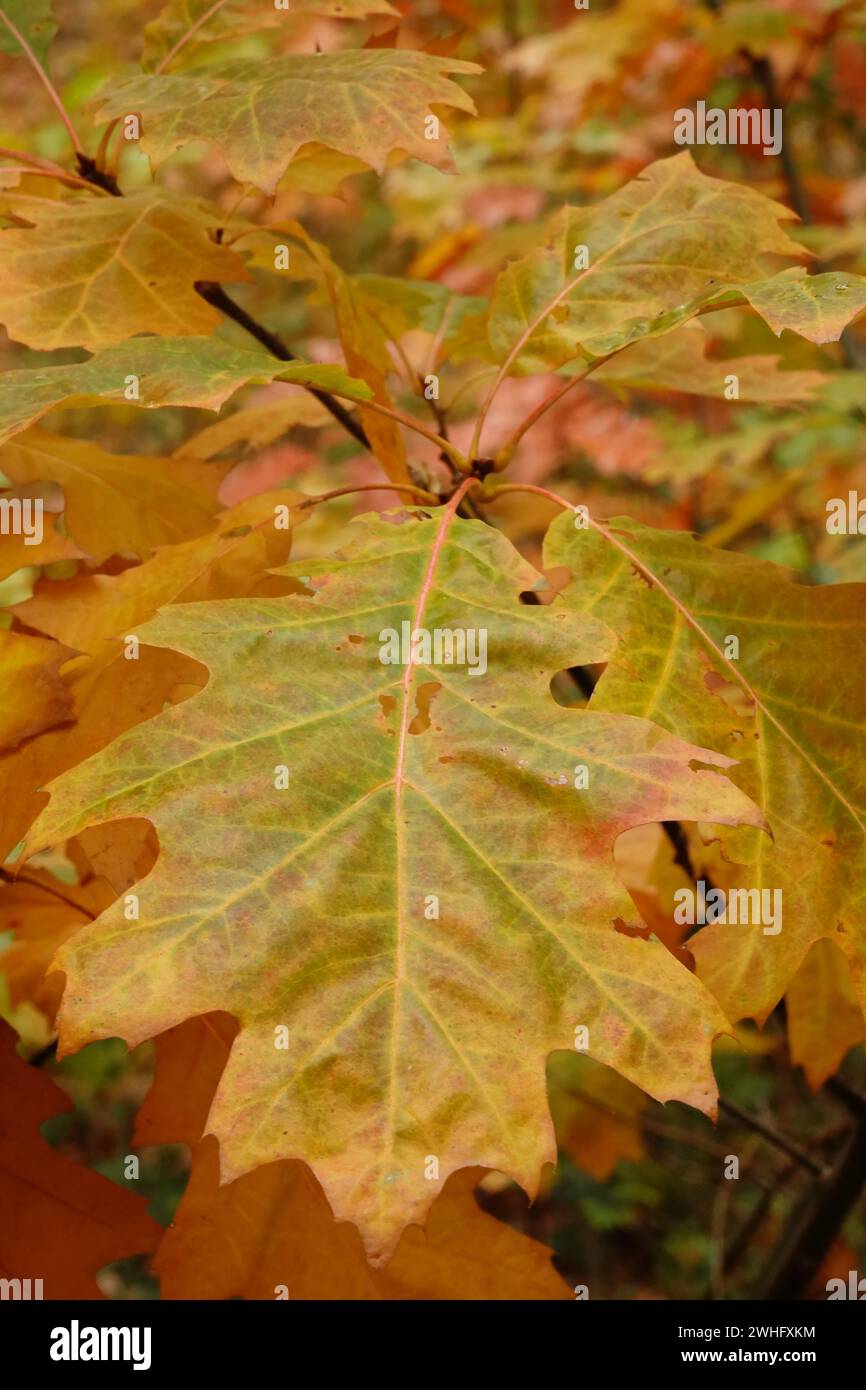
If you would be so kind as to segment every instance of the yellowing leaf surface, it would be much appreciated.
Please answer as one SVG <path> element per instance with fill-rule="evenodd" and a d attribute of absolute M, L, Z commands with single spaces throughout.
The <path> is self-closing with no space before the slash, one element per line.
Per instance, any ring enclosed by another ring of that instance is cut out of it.
<path fill-rule="evenodd" d="M 68 716 L 72 705 L 69 694 L 59 675 L 60 668 L 73 653 L 58 644 L 30 636 L 0 630 L 0 685 L 2 689 L 2 705 L 0 709 L 0 749 L 13 748 L 23 740 L 61 721 Z"/>
<path fill-rule="evenodd" d="M 803 254 L 779 223 L 792 217 L 791 210 L 749 187 L 709 177 L 699 171 L 688 153 L 654 163 L 606 200 L 588 207 L 566 207 L 553 219 L 545 245 L 507 267 L 495 283 L 489 321 L 489 338 L 498 360 L 513 358 L 516 371 L 533 372 L 557 368 L 583 352 L 604 355 L 636 340 L 671 330 L 724 288 L 767 278 L 769 256 Z"/>
<path fill-rule="evenodd" d="M 667 389 L 722 398 L 732 398 L 729 389 L 731 375 L 736 377 L 736 399 L 772 404 L 793 403 L 811 400 L 827 379 L 821 372 L 779 370 L 779 358 L 764 356 L 713 358 L 707 355 L 708 338 L 690 326 L 660 337 L 635 342 L 600 366 L 594 374 L 594 379 L 645 389 Z"/>
<path fill-rule="evenodd" d="M 193 289 L 196 281 L 244 281 L 249 278 L 242 260 L 231 250 L 214 242 L 207 229 L 218 222 L 191 200 L 157 187 L 119 198 L 108 196 L 59 201 L 20 195 L 6 195 L 4 209 L 25 225 L 0 230 L 0 319 L 14 340 L 42 350 L 79 345 L 93 351 L 144 332 L 171 336 L 207 334 L 220 324 L 222 316 Z"/>
<path fill-rule="evenodd" d="M 812 587 L 795 583 L 776 565 L 702 545 L 687 534 L 651 530 L 627 519 L 609 523 L 608 538 L 594 530 L 576 531 L 568 515 L 552 526 L 545 552 L 548 564 L 568 566 L 575 580 L 560 599 L 567 608 L 588 614 L 601 610 L 620 637 L 620 648 L 596 687 L 591 707 L 649 717 L 681 736 L 705 743 L 738 760 L 730 777 L 764 809 L 771 834 L 740 831 L 725 835 L 727 857 L 742 866 L 735 886 L 781 896 L 780 930 L 749 907 L 748 921 L 710 923 L 688 940 L 700 974 L 731 1017 L 765 1017 L 785 991 L 813 942 L 830 937 L 847 955 L 863 1000 L 866 941 L 863 929 L 866 793 L 863 760 L 855 754 L 866 726 L 866 695 L 859 674 L 866 652 L 866 587 L 856 583 Z M 725 657 L 732 637 L 738 641 L 736 657 Z"/>
<path fill-rule="evenodd" d="M 325 407 L 309 394 L 300 389 L 290 388 L 289 394 L 235 411 L 188 439 L 176 452 L 176 457 L 186 458 L 211 459 L 226 451 L 242 445 L 241 453 L 268 445 L 295 426 L 316 427 L 328 422 L 331 418 Z"/>
<path fill-rule="evenodd" d="M 778 336 L 787 328 L 817 344 L 837 341 L 848 323 L 859 315 L 866 306 L 866 276 L 836 272 L 807 275 L 799 269 L 759 283 L 745 286 L 742 292 Z"/>
<path fill-rule="evenodd" d="M 193 1018 L 156 1039 L 156 1076 L 136 1121 L 135 1145 L 184 1142 L 195 1149 L 190 1181 L 170 1232 L 165 1234 L 154 1263 L 164 1298 L 273 1298 L 276 1286 L 285 1284 L 292 1299 L 316 1298 L 391 1299 L 567 1298 L 571 1292 L 552 1268 L 549 1249 L 481 1211 L 473 1196 L 482 1171 L 467 1168 L 452 1177 L 434 1203 L 424 1232 L 415 1225 L 404 1231 L 395 1254 L 383 1270 L 370 1270 L 357 1230 L 335 1221 L 320 1187 L 306 1166 L 296 1161 L 268 1165 L 221 1187 L 217 1147 L 213 1139 L 201 1140 L 213 1094 L 226 1063 L 237 1026 L 224 1014 Z"/>
<path fill-rule="evenodd" d="M 167 74 L 135 77 L 115 83 L 96 103 L 98 120 L 138 113 L 142 122 L 141 146 L 156 165 L 191 141 L 207 140 L 219 146 L 234 178 L 273 193 L 292 158 L 306 144 L 314 142 L 354 157 L 382 173 L 389 152 L 397 149 L 441 168 L 451 168 L 451 156 L 443 133 L 438 139 L 425 138 L 425 121 L 432 108 L 451 107 L 473 113 L 475 104 L 448 74 L 474 74 L 481 70 L 473 63 L 407 50 L 359 50 L 221 62 L 182 76 Z"/>
<path fill-rule="evenodd" d="M 821 939 L 813 945 L 786 993 L 786 1012 L 791 1060 L 802 1066 L 810 1085 L 817 1090 L 835 1073 L 849 1050 L 866 1038 L 866 1021 L 853 989 L 848 961 L 831 939 Z"/>
<path fill-rule="evenodd" d="M 139 455 L 112 456 L 92 442 L 66 438 L 35 427 L 0 448 L 0 470 L 18 485 L 49 479 L 62 487 L 66 503 L 64 518 L 67 531 L 90 559 L 100 563 L 112 555 L 129 551 L 142 558 L 157 546 L 185 541 L 209 529 L 218 506 L 216 493 L 227 467 L 176 462 Z"/>
<path fill-rule="evenodd" d="M 558 707 L 547 689 L 556 670 L 610 656 L 611 636 L 599 622 L 517 600 L 539 578 L 496 532 L 452 517 L 453 504 L 431 520 L 364 520 L 350 546 L 325 564 L 288 567 L 307 591 L 277 599 L 172 606 L 139 631 L 142 642 L 169 646 L 209 666 L 206 690 L 125 737 L 51 788 L 51 802 L 30 839 L 30 849 L 64 840 L 90 825 L 138 815 L 155 824 L 161 851 L 154 869 L 138 886 L 141 920 L 131 926 L 118 904 L 73 938 L 55 960 L 69 978 L 60 1023 L 64 1050 L 113 1034 L 134 1044 L 197 1014 L 225 1010 L 242 1024 L 209 1118 L 227 1181 L 278 1158 L 301 1157 L 313 1166 L 337 1218 L 355 1220 L 374 1259 L 386 1259 L 406 1222 L 421 1219 L 449 1172 L 478 1163 L 511 1174 L 532 1193 L 554 1148 L 544 1089 L 547 1053 L 573 1046 L 576 1026 L 589 1027 L 591 1053 L 658 1097 L 714 1108 L 709 1042 L 726 1021 L 701 985 L 660 945 L 620 934 L 613 924 L 636 915 L 613 867 L 612 843 L 630 825 L 675 818 L 760 823 L 759 811 L 718 772 L 729 760 L 672 737 L 646 721 Z M 405 623 L 428 630 L 485 629 L 491 638 L 485 672 L 474 677 L 465 664 L 387 664 L 380 659 L 383 636 Z M 587 765 L 590 790 L 574 789 L 575 765 Z M 429 1154 L 439 1157 L 439 1182 L 424 1177 Z"/>

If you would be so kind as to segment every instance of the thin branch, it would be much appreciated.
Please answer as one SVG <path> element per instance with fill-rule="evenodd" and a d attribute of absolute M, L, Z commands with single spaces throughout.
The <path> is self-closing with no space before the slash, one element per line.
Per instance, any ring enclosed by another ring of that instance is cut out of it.
<path fill-rule="evenodd" d="M 43 66 L 25 37 L 0 6 L 0 20 L 14 37 L 44 86 L 65 127 L 77 154 L 84 154 L 84 148 L 59 95 Z"/>
<path fill-rule="evenodd" d="M 720 1109 L 743 1125 L 760 1135 L 816 1177 L 822 1177 L 825 1171 L 824 1167 L 798 1146 L 761 1120 L 742 1110 L 732 1102 L 720 1097 L 719 1104 Z"/>
<path fill-rule="evenodd" d="M 256 338 L 278 360 L 288 362 L 298 360 L 277 335 L 262 325 L 230 297 L 218 282 L 200 281 L 195 283 L 195 289 L 201 297 Z M 335 394 L 312 387 L 306 387 L 312 394 L 365 449 L 373 450 L 364 428 L 335 398 Z M 80 155 L 79 162 L 90 183 L 102 188 L 114 196 L 123 196 L 113 176 L 98 170 L 94 160 L 85 155 Z M 426 433 L 406 416 L 402 422 L 422 433 Z M 353 396 L 345 395 L 345 399 L 356 400 Z M 364 401 L 365 407 L 371 403 Z M 431 436 L 437 441 L 439 436 Z"/>
<path fill-rule="evenodd" d="M 327 392 L 309 385 L 308 390 L 361 445 L 372 452 L 372 446 L 361 424 L 354 419 L 335 397 L 339 396 L 382 414 L 387 415 L 435 442 L 466 472 L 465 460 L 446 440 L 426 430 L 409 417 L 367 400 L 361 400 L 345 392 Z M 242 327 L 280 361 L 289 362 L 298 360 L 277 335 L 256 320 L 227 294 L 219 283 L 199 280 L 194 287 L 203 299 Z M 98 170 L 93 160 L 83 154 L 79 159 L 83 172 L 89 172 L 89 180 L 116 196 L 123 196 L 113 177 Z"/>
<path fill-rule="evenodd" d="M 432 442 L 437 444 L 444 454 L 453 461 L 463 475 L 468 471 L 468 463 L 462 454 L 443 436 L 427 429 L 412 417 L 402 412 L 385 406 L 375 400 L 354 396 L 349 392 L 331 387 L 331 394 L 342 399 L 353 401 L 360 406 L 392 420 L 413 431 Z"/>
<path fill-rule="evenodd" d="M 785 124 L 785 111 L 782 97 L 778 90 L 775 71 L 771 60 L 765 55 L 757 56 L 745 47 L 741 52 L 749 67 L 750 73 L 759 86 L 770 109 L 782 111 L 782 129 Z M 811 221 L 811 214 L 807 195 L 793 155 L 789 138 L 783 138 L 780 151 L 780 158 L 792 206 L 800 219 L 808 225 Z"/>
<path fill-rule="evenodd" d="M 35 176 L 40 175 L 54 178 L 72 185 L 93 189 L 92 182 L 81 175 L 65 169 L 60 165 L 31 153 L 0 146 L 0 157 L 13 159 L 23 166 L 22 172 Z"/>
<path fill-rule="evenodd" d="M 195 289 L 203 299 L 242 327 L 280 361 L 290 362 L 297 360 L 281 339 L 256 320 L 230 297 L 218 283 L 201 281 L 195 283 Z M 307 388 L 347 431 L 365 448 L 372 451 L 372 446 L 361 424 L 335 399 L 333 394 L 313 387 Z M 83 154 L 78 159 L 88 184 L 101 188 L 114 196 L 124 196 L 113 176 L 98 169 L 94 160 Z M 419 428 L 406 418 L 404 422 L 415 428 Z M 347 395 L 346 399 L 356 399 Z"/>
<path fill-rule="evenodd" d="M 502 460 L 499 469 L 505 467 L 515 449 L 527 431 L 569 392 L 615 355 L 616 351 L 596 358 L 582 371 L 568 378 L 536 407 L 517 428 L 505 446 L 497 453 L 497 458 Z"/>
<path fill-rule="evenodd" d="M 710 1243 L 711 1267 L 709 1276 L 707 1296 L 714 1300 L 724 1299 L 725 1293 L 726 1258 L 726 1226 L 735 1184 L 729 1181 L 721 1181 L 717 1187 L 710 1225 Z M 761 1141 L 756 1135 L 745 1147 L 741 1159 L 746 1175 Z M 766 1187 L 762 1197 L 767 1198 Z"/>
<path fill-rule="evenodd" d="M 806 189 L 800 174 L 790 139 L 786 138 L 782 141 L 780 156 L 791 205 L 805 226 L 812 225 L 813 219 Z M 766 56 L 757 57 L 745 48 L 743 54 L 755 79 L 760 85 L 769 106 L 782 112 L 782 125 L 784 129 L 787 114 L 783 97 L 779 94 L 775 69 L 770 58 Z M 840 348 L 848 367 L 860 367 L 864 364 L 861 345 L 848 328 L 840 334 Z M 817 259 L 814 263 L 815 273 L 820 273 L 826 268 L 823 262 Z"/>
<path fill-rule="evenodd" d="M 200 296 L 230 319 L 237 323 L 265 347 L 275 357 L 282 361 L 289 362 L 297 360 L 295 356 L 286 346 L 278 336 L 259 323 L 229 296 L 218 283 L 207 282 L 197 282 L 195 287 Z M 370 442 L 362 426 L 330 393 L 309 387 L 311 393 L 364 448 L 371 449 Z"/>
<path fill-rule="evenodd" d="M 46 884 L 40 880 L 30 877 L 23 873 L 17 875 L 0 866 L 0 880 L 11 885 L 22 884 L 35 887 L 56 898 L 91 920 L 95 922 L 97 915 L 67 896 L 60 890 Z"/>
<path fill-rule="evenodd" d="M 324 391 L 309 385 L 308 390 L 317 398 L 357 441 L 370 450 L 371 444 L 362 426 L 340 404 L 336 397 L 340 397 L 393 420 L 434 442 L 462 465 L 462 472 L 466 471 L 465 460 L 444 438 L 427 429 L 411 417 L 372 400 L 353 395 L 349 392 L 333 389 Z M 209 282 L 197 282 L 195 288 L 202 298 L 241 326 L 281 361 L 290 362 L 298 360 L 277 335 L 262 325 L 226 294 L 220 285 Z"/>
<path fill-rule="evenodd" d="M 410 416 L 370 399 L 354 396 L 350 392 L 334 389 L 326 391 L 311 386 L 306 387 L 364 448 L 371 449 L 371 444 L 362 426 L 345 409 L 336 398 L 342 398 L 399 423 L 436 444 L 455 463 L 462 473 L 468 472 L 465 459 L 444 437 L 427 429 Z M 209 282 L 197 282 L 195 288 L 204 299 L 240 325 L 280 360 L 288 362 L 297 360 L 280 338 L 262 325 L 226 294 L 220 285 Z"/>
<path fill-rule="evenodd" d="M 607 1101 L 601 1100 L 577 1085 L 570 1084 L 567 1089 L 568 1094 L 577 1097 L 581 1102 L 621 1123 L 643 1129 L 667 1141 L 684 1145 L 715 1158 L 724 1157 L 726 1153 L 725 1147 L 720 1143 L 690 1130 L 665 1123 L 663 1118 L 657 1118 L 649 1109 L 633 1114 Z"/>
<path fill-rule="evenodd" d="M 845 1105 L 847 1109 L 859 1119 L 866 1120 L 866 1097 L 851 1087 L 840 1076 L 835 1076 L 828 1079 L 824 1089 L 835 1098 Z"/>
<path fill-rule="evenodd" d="M 786 1229 L 774 1248 L 763 1276 L 758 1297 L 769 1300 L 792 1300 L 801 1298 L 815 1276 L 854 1203 L 858 1200 L 866 1183 L 866 1115 L 861 1115 L 855 1123 L 846 1142 L 832 1167 L 813 1183 L 791 1216 Z"/>
<path fill-rule="evenodd" d="M 766 1218 L 774 1198 L 784 1187 L 796 1170 L 797 1164 L 790 1164 L 774 1176 L 772 1184 L 766 1184 L 755 1179 L 760 1189 L 760 1198 L 733 1238 L 723 1257 L 723 1274 L 729 1274 L 734 1270 L 745 1252 L 752 1245 L 754 1237 Z"/>
<path fill-rule="evenodd" d="M 364 492 L 387 490 L 403 493 L 410 493 L 418 497 L 427 504 L 440 504 L 442 499 L 418 486 L 389 483 L 381 483 L 337 488 L 327 492 L 306 498 L 297 505 L 297 510 L 305 510 L 332 499 Z"/>
<path fill-rule="evenodd" d="M 796 64 L 788 87 L 784 93 L 779 91 L 775 68 L 771 59 L 766 55 L 758 56 L 751 52 L 748 47 L 742 47 L 739 51 L 755 81 L 760 85 L 765 99 L 771 109 L 778 109 L 782 114 L 782 127 L 786 125 L 787 103 L 799 74 L 797 70 L 800 64 Z M 812 222 L 811 211 L 805 186 L 799 171 L 790 141 L 784 138 L 780 151 L 780 158 L 791 204 L 803 223 L 809 226 Z M 810 40 L 810 48 L 816 48 L 820 54 L 821 46 L 833 37 L 835 25 L 841 22 L 842 13 L 849 7 L 851 0 L 845 0 Z M 846 328 L 840 336 L 840 347 L 847 366 L 860 367 L 863 363 L 862 345 Z M 703 0 L 706 7 L 714 14 L 721 15 L 723 8 L 722 0 Z M 813 263 L 815 272 L 819 273 L 825 268 L 819 259 Z"/>
<path fill-rule="evenodd" d="M 822 51 L 835 36 L 845 17 L 845 12 L 859 0 L 843 0 L 842 4 L 827 14 L 818 29 L 804 34 L 801 51 L 787 78 L 781 95 L 783 104 L 787 105 L 792 100 L 796 87 L 808 74 L 810 68 L 820 62 L 823 55 Z"/>

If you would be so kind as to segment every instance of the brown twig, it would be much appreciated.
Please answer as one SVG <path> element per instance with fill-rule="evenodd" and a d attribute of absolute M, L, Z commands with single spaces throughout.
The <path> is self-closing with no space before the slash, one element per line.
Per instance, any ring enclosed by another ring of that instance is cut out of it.
<path fill-rule="evenodd" d="M 0 880 L 11 885 L 24 884 L 35 887 L 58 899 L 87 917 L 92 921 L 96 920 L 97 915 L 67 896 L 58 889 L 52 887 L 39 880 L 28 876 L 24 873 L 18 874 L 11 873 L 4 868 L 0 867 Z"/>
<path fill-rule="evenodd" d="M 792 1141 L 755 1116 L 750 1115 L 732 1102 L 719 1098 L 719 1109 L 758 1134 L 816 1177 L 822 1177 L 825 1171 L 824 1167 Z"/>
<path fill-rule="evenodd" d="M 74 186 L 93 188 L 92 181 L 51 161 L 28 152 L 19 151 L 0 145 L 0 156 L 14 160 L 22 166 L 21 173 L 33 176 L 51 177 Z"/>
<path fill-rule="evenodd" d="M 262 325 L 228 295 L 219 284 L 208 282 L 197 282 L 195 288 L 203 299 L 235 322 L 265 347 L 275 357 L 282 361 L 289 362 L 298 360 L 277 335 Z M 308 389 L 357 442 L 367 449 L 372 448 L 362 425 L 329 393 L 309 386 Z"/>

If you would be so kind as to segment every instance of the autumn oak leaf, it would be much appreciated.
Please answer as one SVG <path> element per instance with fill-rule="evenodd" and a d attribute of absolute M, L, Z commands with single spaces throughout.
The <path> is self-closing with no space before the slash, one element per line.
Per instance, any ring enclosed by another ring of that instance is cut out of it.
<path fill-rule="evenodd" d="M 46 479 L 62 487 L 65 501 L 64 519 L 67 531 L 90 558 L 100 563 L 115 553 L 130 552 L 144 559 L 156 546 L 180 543 L 209 530 L 218 507 L 217 491 L 228 465 L 204 465 L 187 459 L 184 463 L 141 455 L 112 455 L 94 443 L 51 433 L 37 426 L 0 446 L 0 471 L 22 488 Z"/>
<path fill-rule="evenodd" d="M 591 1053 L 655 1096 L 714 1110 L 710 1041 L 727 1023 L 707 992 L 662 946 L 616 931 L 636 913 L 613 868 L 612 843 L 630 825 L 677 819 L 760 825 L 759 809 L 720 772 L 731 760 L 669 736 L 649 721 L 561 708 L 548 689 L 560 669 L 608 659 L 612 636 L 597 620 L 518 601 L 540 579 L 498 532 L 454 517 L 451 505 L 437 518 L 358 522 L 354 540 L 336 558 L 287 567 L 304 591 L 273 600 L 248 599 L 171 607 L 138 631 L 141 643 L 170 647 L 208 666 L 207 689 L 128 734 L 51 786 L 51 801 L 29 838 L 30 851 L 117 818 L 142 817 L 155 825 L 161 849 L 154 869 L 137 887 L 141 918 L 131 924 L 120 902 L 69 941 L 54 961 L 68 980 L 59 1023 L 64 1051 L 116 1034 L 133 1046 L 194 1015 L 224 1010 L 242 1025 L 207 1124 L 219 1140 L 225 1181 L 280 1158 L 302 1158 L 314 1168 L 337 1218 L 355 1221 L 374 1260 L 386 1259 L 407 1222 L 419 1221 L 453 1169 L 482 1164 L 510 1174 L 532 1194 L 555 1150 L 544 1085 L 547 1053 L 574 1047 L 577 1028 L 587 1027 Z M 380 658 L 404 623 L 411 630 L 489 632 L 486 666 L 389 664 Z M 424 1177 L 430 1154 L 438 1159 L 438 1179 Z M 587 767 L 588 788 L 575 788 L 578 767 Z"/>
<path fill-rule="evenodd" d="M 122 198 L 102 197 L 60 201 L 8 193 L 2 200 L 2 212 L 17 224 L 0 231 L 0 319 L 14 340 L 42 350 L 79 345 L 93 351 L 144 332 L 168 336 L 208 334 L 219 325 L 222 316 L 195 291 L 195 281 L 248 281 L 242 258 L 210 237 L 219 220 L 195 201 L 161 188 L 147 188 Z"/>
<path fill-rule="evenodd" d="M 710 923 L 688 940 L 699 974 L 731 1017 L 766 1017 L 787 989 L 813 943 L 831 939 L 846 957 L 862 1002 L 866 1003 L 866 941 L 861 924 L 866 886 L 866 795 L 862 760 L 851 756 L 852 741 L 866 730 L 866 694 L 859 673 L 866 656 L 866 586 L 859 584 L 803 585 L 773 563 L 707 546 L 686 533 L 654 530 L 620 517 L 600 530 L 577 530 L 566 515 L 552 525 L 545 547 L 546 564 L 568 567 L 573 579 L 558 601 L 569 611 L 591 613 L 603 593 L 605 618 L 621 640 L 592 697 L 591 708 L 650 718 L 679 736 L 705 744 L 737 760 L 730 777 L 763 807 L 772 837 L 745 830 L 724 832 L 726 857 L 740 868 L 736 886 L 782 896 L 778 925 L 756 914 L 747 921 Z"/>
<path fill-rule="evenodd" d="M 99 1299 L 103 1296 L 95 1278 L 100 1268 L 125 1256 L 153 1250 L 161 1230 L 148 1215 L 146 1199 L 128 1192 L 101 1175 L 54 1152 L 38 1132 L 41 1122 L 73 1107 L 67 1098 L 48 1078 L 16 1056 L 14 1032 L 0 1020 L 0 1278 L 14 1280 L 43 1278 L 42 1298 L 49 1299 Z"/>
<path fill-rule="evenodd" d="M 237 1029 L 228 1015 L 210 1014 L 189 1020 L 157 1038 L 155 1079 L 136 1120 L 135 1146 L 184 1142 L 194 1149 L 190 1181 L 170 1229 L 164 1235 L 153 1262 L 163 1298 L 273 1298 L 275 1287 L 286 1286 L 291 1300 L 315 1298 L 400 1299 L 564 1299 L 574 1295 L 552 1267 L 549 1248 L 482 1212 L 473 1194 L 483 1172 L 467 1168 L 452 1176 L 434 1203 L 424 1232 L 416 1225 L 404 1231 L 394 1255 L 382 1270 L 370 1269 L 358 1231 L 334 1219 L 321 1188 L 306 1165 L 293 1160 L 260 1167 L 229 1184 L 220 1184 L 218 1147 L 212 1137 L 201 1142 L 209 1109 Z"/>
<path fill-rule="evenodd" d="M 97 121 L 137 113 L 141 120 L 141 146 L 156 166 L 191 141 L 208 141 L 220 147 L 233 177 L 273 194 L 291 161 L 303 146 L 314 142 L 355 158 L 381 173 L 391 152 L 395 149 L 447 170 L 453 167 L 445 138 L 427 138 L 425 124 L 434 107 L 451 107 L 472 114 L 475 103 L 448 75 L 472 75 L 482 70 L 474 63 L 408 50 L 358 50 L 334 53 L 292 54 L 260 60 L 244 59 L 210 65 L 186 75 L 165 74 L 133 77 L 116 83 L 96 100 Z"/>
<path fill-rule="evenodd" d="M 494 287 L 487 330 L 495 358 L 524 373 L 553 370 L 583 353 L 595 356 L 606 355 L 642 338 L 656 337 L 681 325 L 722 290 L 767 277 L 774 264 L 767 258 L 802 256 L 802 249 L 780 225 L 794 216 L 788 208 L 749 187 L 703 175 L 687 152 L 650 164 L 641 174 L 602 202 L 586 207 L 564 207 L 550 223 L 545 244 L 503 269 Z"/>
<path fill-rule="evenodd" d="M 0 377 L 0 442 L 5 441 L 59 406 L 135 405 L 144 407 L 193 406 L 217 411 L 242 385 L 280 380 L 345 393 L 360 401 L 372 395 L 366 383 L 352 378 L 341 365 L 280 361 L 264 353 L 234 347 L 217 338 L 170 338 L 142 337 L 108 347 L 82 363 L 7 372 Z"/>

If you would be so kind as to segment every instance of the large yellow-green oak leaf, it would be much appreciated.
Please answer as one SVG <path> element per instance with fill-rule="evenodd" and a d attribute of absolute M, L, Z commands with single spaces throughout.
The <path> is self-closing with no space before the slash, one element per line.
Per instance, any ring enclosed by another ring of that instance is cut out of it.
<path fill-rule="evenodd" d="M 144 817 L 156 827 L 160 850 L 154 870 L 136 886 L 140 916 L 131 921 L 123 899 L 65 945 L 55 960 L 68 979 L 59 1021 L 64 1052 L 114 1034 L 134 1045 L 190 1017 L 221 1009 L 241 1024 L 207 1126 L 219 1138 L 224 1181 L 279 1158 L 301 1157 L 313 1166 L 338 1218 L 357 1222 L 373 1259 L 385 1259 L 406 1223 L 420 1220 L 451 1171 L 476 1164 L 503 1170 L 532 1193 L 556 1149 L 546 1101 L 545 1060 L 552 1050 L 573 1048 L 584 1027 L 589 1052 L 659 1098 L 715 1108 L 709 1043 L 726 1021 L 706 989 L 663 946 L 616 930 L 638 916 L 614 869 L 613 843 L 627 827 L 675 818 L 760 825 L 758 809 L 721 773 L 730 759 L 684 742 L 646 720 L 559 707 L 548 688 L 557 670 L 612 656 L 614 639 L 598 620 L 518 601 L 540 578 L 503 536 L 479 523 L 454 518 L 451 504 L 431 518 L 364 519 L 338 556 L 290 565 L 299 592 L 277 599 L 224 600 L 171 607 L 136 631 L 142 643 L 173 648 L 205 664 L 211 676 L 205 690 L 132 731 L 51 785 L 51 801 L 31 834 L 30 851 L 117 818 Z M 384 663 L 405 622 L 413 630 L 487 632 L 486 663 Z"/>
<path fill-rule="evenodd" d="M 725 835 L 725 856 L 742 867 L 734 881 L 743 888 L 781 892 L 781 930 L 763 921 L 710 923 L 688 941 L 700 974 L 731 1018 L 766 1016 L 785 992 L 813 943 L 826 937 L 842 949 L 865 1000 L 866 940 L 862 921 L 866 904 L 866 765 L 863 754 L 866 725 L 866 689 L 860 675 L 866 654 L 866 586 L 859 584 L 812 586 L 796 583 L 778 565 L 706 546 L 687 534 L 652 530 L 626 518 L 582 531 L 567 513 L 552 525 L 545 549 L 546 563 L 570 568 L 574 580 L 559 600 L 566 610 L 588 616 L 602 613 L 621 640 L 592 697 L 591 708 L 650 718 L 678 735 L 706 745 L 738 760 L 730 776 L 764 811 L 771 834 L 740 830 Z"/>
<path fill-rule="evenodd" d="M 207 141 L 219 146 L 234 178 L 273 193 L 291 160 L 305 144 L 316 143 L 357 159 L 382 173 L 389 154 L 396 149 L 444 169 L 452 168 L 449 148 L 443 132 L 430 139 L 427 118 L 432 110 L 448 106 L 472 113 L 474 102 L 448 75 L 479 73 L 477 64 L 415 51 L 382 49 L 278 56 L 264 59 L 240 59 L 216 64 L 181 75 L 167 73 L 133 77 L 114 83 L 98 98 L 96 117 L 103 120 L 135 113 L 141 118 L 141 147 L 157 165 L 192 141 Z"/>

